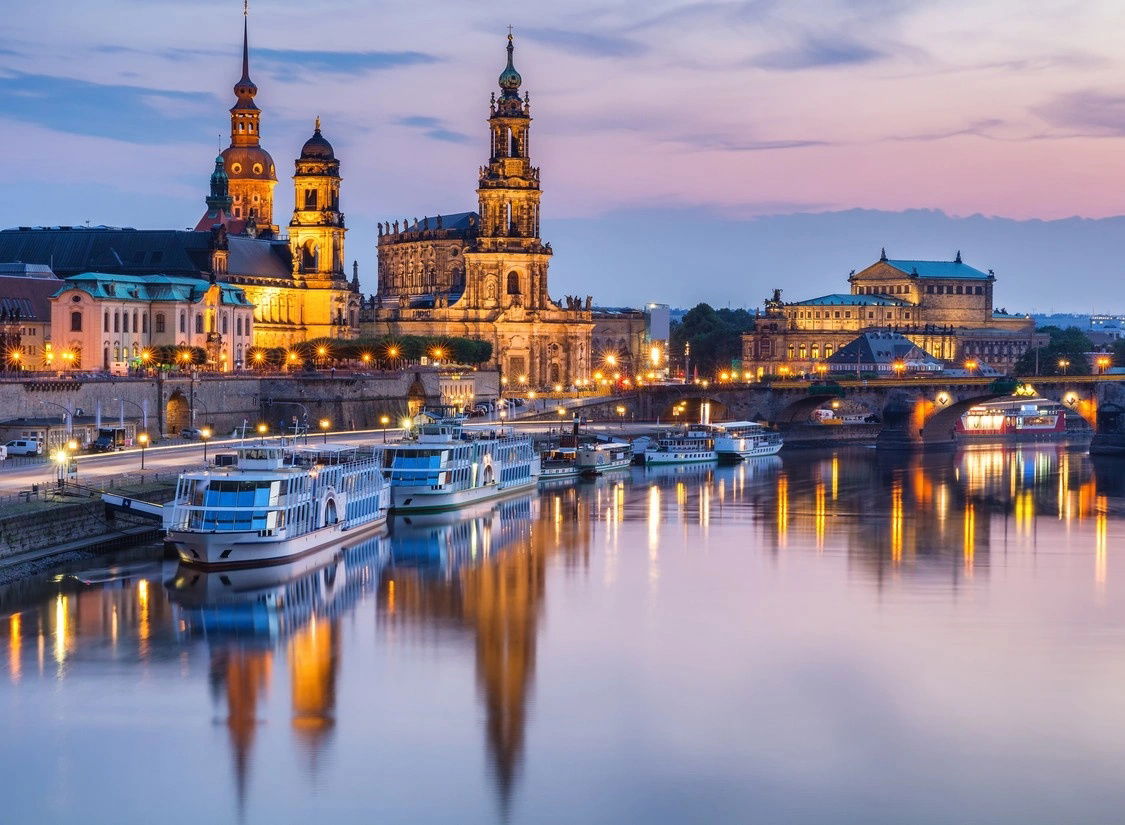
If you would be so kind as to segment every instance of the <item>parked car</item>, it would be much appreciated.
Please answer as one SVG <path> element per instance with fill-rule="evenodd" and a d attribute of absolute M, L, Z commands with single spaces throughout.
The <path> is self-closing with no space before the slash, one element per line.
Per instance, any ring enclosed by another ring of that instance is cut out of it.
<path fill-rule="evenodd" d="M 32 439 L 16 439 L 8 442 L 5 446 L 8 455 L 36 456 L 42 454 L 42 445 L 38 440 Z"/>
<path fill-rule="evenodd" d="M 119 428 L 106 428 L 100 429 L 97 437 L 89 446 L 89 451 L 94 453 L 111 452 L 124 449 L 126 438 L 126 429 L 117 427 Z"/>
<path fill-rule="evenodd" d="M 202 434 L 200 428 L 185 428 L 180 431 L 180 437 L 189 440 L 195 440 L 200 438 Z"/>

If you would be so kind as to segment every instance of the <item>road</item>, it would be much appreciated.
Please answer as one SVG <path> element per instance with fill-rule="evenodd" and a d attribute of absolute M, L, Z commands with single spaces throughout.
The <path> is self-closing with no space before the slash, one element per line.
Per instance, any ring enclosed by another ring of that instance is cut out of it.
<path fill-rule="evenodd" d="M 131 448 L 120 452 L 77 456 L 77 475 L 69 477 L 71 481 L 81 484 L 90 479 L 126 474 L 141 473 L 141 449 Z M 148 447 L 144 452 L 144 473 L 175 473 L 203 465 L 204 448 L 200 441 Z M 10 493 L 28 489 L 34 484 L 53 484 L 57 477 L 57 466 L 49 461 L 38 463 L 0 466 L 0 493 Z M 384 430 L 378 429 L 327 434 L 327 443 L 374 444 L 384 442 Z M 570 422 L 539 421 L 529 422 L 504 422 L 522 432 L 542 433 L 568 427 Z M 627 432 L 645 429 L 644 425 L 629 425 L 625 431 L 619 423 L 583 426 L 583 432 L 601 432 L 621 436 Z M 217 453 L 228 452 L 241 441 L 236 438 L 210 439 L 207 445 L 208 459 Z M 472 419 L 465 425 L 471 429 L 495 427 L 500 423 L 494 420 Z M 401 437 L 401 429 L 394 428 L 385 430 L 385 438 L 391 442 Z M 325 443 L 325 436 L 311 433 L 308 438 L 309 446 Z M 257 438 L 247 438 L 246 442 L 253 443 Z M 304 444 L 303 436 L 297 443 Z"/>

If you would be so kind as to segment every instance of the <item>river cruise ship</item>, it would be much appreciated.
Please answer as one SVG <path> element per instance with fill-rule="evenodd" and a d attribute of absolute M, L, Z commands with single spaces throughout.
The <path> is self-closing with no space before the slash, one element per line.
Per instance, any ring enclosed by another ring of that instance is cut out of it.
<path fill-rule="evenodd" d="M 969 440 L 983 439 L 1004 440 L 1045 440 L 1067 436 L 1066 409 L 1062 404 L 1041 398 L 1008 401 L 994 401 L 970 408 L 958 421 L 955 432 L 958 439 Z"/>
<path fill-rule="evenodd" d="M 184 564 L 210 568 L 235 567 L 282 563 L 373 530 L 385 523 L 391 501 L 389 488 L 379 468 L 378 455 L 368 448 L 333 445 L 299 448 L 277 444 L 238 446 L 235 466 L 183 473 L 179 479 L 166 536 Z"/>
<path fill-rule="evenodd" d="M 647 466 L 669 464 L 679 464 L 709 462 L 717 459 L 714 428 L 704 424 L 692 424 L 680 429 L 666 431 L 658 436 L 655 445 L 651 445 L 642 453 L 643 463 Z"/>
<path fill-rule="evenodd" d="M 634 456 L 632 445 L 628 443 L 615 441 L 585 443 L 578 450 L 577 460 L 579 471 L 582 475 L 590 476 L 627 468 L 631 465 Z"/>
<path fill-rule="evenodd" d="M 467 429 L 460 419 L 447 418 L 418 425 L 409 436 L 398 442 L 380 447 L 382 469 L 391 487 L 393 512 L 397 513 L 451 510 L 535 487 L 541 473 L 541 462 L 530 437 L 505 428 Z"/>
<path fill-rule="evenodd" d="M 563 478 L 576 478 L 582 473 L 579 464 L 579 450 L 571 446 L 552 446 L 540 452 L 541 472 L 539 479 L 541 483 Z"/>
<path fill-rule="evenodd" d="M 748 458 L 773 455 L 779 452 L 784 443 L 781 435 L 755 422 L 738 421 L 734 422 L 724 422 L 714 425 L 714 446 L 719 460 L 734 461 Z"/>

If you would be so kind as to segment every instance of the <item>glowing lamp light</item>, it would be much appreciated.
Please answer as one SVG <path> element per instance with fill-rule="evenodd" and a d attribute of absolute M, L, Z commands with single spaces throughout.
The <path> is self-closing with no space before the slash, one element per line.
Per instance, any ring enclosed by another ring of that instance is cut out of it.
<path fill-rule="evenodd" d="M 657 366 L 661 363 L 662 353 L 659 346 L 653 345 L 650 349 L 649 356 L 650 362 L 653 366 Z"/>
<path fill-rule="evenodd" d="M 137 435 L 137 442 L 143 446 L 147 445 L 150 439 L 149 433 L 142 432 Z"/>
<path fill-rule="evenodd" d="M 559 416 L 561 417 L 565 416 L 566 412 L 565 408 L 561 406 L 559 406 L 556 411 Z"/>
<path fill-rule="evenodd" d="M 323 357 L 327 355 L 327 348 L 324 346 L 318 346 L 317 352 L 320 357 Z"/>
<path fill-rule="evenodd" d="M 322 430 L 328 430 L 331 425 L 330 419 L 322 419 L 319 421 L 319 425 Z"/>
<path fill-rule="evenodd" d="M 604 356 L 604 360 L 607 365 L 612 366 L 616 365 L 617 361 L 617 356 L 611 353 Z"/>
<path fill-rule="evenodd" d="M 66 448 L 71 451 L 76 451 L 78 448 L 78 442 L 74 439 L 70 439 L 67 443 Z"/>
<path fill-rule="evenodd" d="M 263 435 L 267 433 L 269 428 L 267 424 L 263 422 L 258 424 L 256 429 L 259 435 Z"/>
<path fill-rule="evenodd" d="M 390 417 L 385 415 L 381 415 L 379 420 L 381 425 L 384 427 L 388 426 L 390 422 Z"/>
<path fill-rule="evenodd" d="M 554 392 L 558 393 L 562 391 L 562 385 L 560 384 L 555 384 L 553 388 Z"/>

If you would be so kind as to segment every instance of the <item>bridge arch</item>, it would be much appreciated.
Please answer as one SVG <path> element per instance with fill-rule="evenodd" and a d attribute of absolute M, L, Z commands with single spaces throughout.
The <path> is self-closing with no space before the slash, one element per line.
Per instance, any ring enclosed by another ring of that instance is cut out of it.
<path fill-rule="evenodd" d="M 706 401 L 711 406 L 710 419 L 714 422 L 728 419 L 728 407 L 724 402 L 713 396 L 694 395 L 682 397 L 666 405 L 660 413 L 659 420 L 665 423 L 671 422 L 676 423 L 686 422 L 694 423 L 699 421 L 702 404 Z M 682 411 L 675 413 L 677 409 Z"/>
<path fill-rule="evenodd" d="M 189 404 L 183 392 L 177 388 L 168 398 L 165 409 L 165 419 L 167 432 L 174 435 L 190 426 L 190 413 Z"/>

